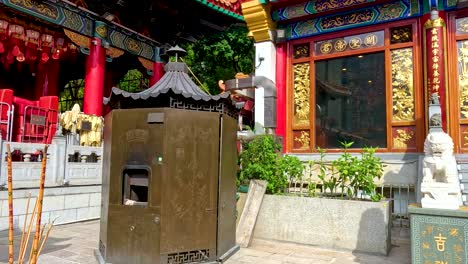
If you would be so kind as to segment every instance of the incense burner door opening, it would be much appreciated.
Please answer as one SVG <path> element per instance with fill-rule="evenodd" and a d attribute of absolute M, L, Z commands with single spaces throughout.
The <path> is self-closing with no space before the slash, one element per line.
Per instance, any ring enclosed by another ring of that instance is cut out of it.
<path fill-rule="evenodd" d="M 148 186 L 150 169 L 143 166 L 138 166 L 134 167 L 129 167 L 123 170 L 123 176 L 123 204 L 129 206 L 135 206 L 148 207 L 148 197 L 149 191 Z"/>

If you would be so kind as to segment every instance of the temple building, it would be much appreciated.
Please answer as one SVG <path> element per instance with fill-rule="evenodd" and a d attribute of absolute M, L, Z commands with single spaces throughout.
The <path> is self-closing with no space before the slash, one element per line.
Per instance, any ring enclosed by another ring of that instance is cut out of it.
<path fill-rule="evenodd" d="M 277 89 L 277 122 L 276 133 L 284 137 L 286 153 L 314 153 L 318 147 L 331 150 L 339 149 L 341 141 L 354 141 L 353 147 L 378 146 L 382 153 L 421 153 L 428 124 L 427 110 L 428 101 L 432 94 L 437 94 L 442 108 L 441 122 L 443 127 L 454 139 L 456 153 L 464 153 L 468 150 L 467 109 L 468 105 L 467 66 L 468 9 L 462 1 L 365 0 L 361 1 L 302 1 L 267 0 L 245 2 L 241 7 L 251 34 L 255 40 L 257 51 L 256 73 L 275 80 Z M 258 111 L 260 99 L 256 94 L 256 110 Z"/>
<path fill-rule="evenodd" d="M 309 0 L 253 0 L 242 3 L 242 12 L 256 47 L 255 76 L 263 76 L 274 81 L 276 86 L 276 104 L 274 108 L 266 101 L 263 88 L 255 89 L 255 120 L 257 128 L 271 128 L 266 121 L 267 113 L 276 113 L 275 133 L 283 138 L 285 153 L 295 155 L 306 161 L 319 159 L 318 149 L 325 149 L 331 159 L 335 159 L 342 153 L 341 142 L 354 142 L 350 150 L 358 153 L 366 146 L 378 147 L 377 155 L 386 163 L 384 174 L 379 184 L 387 197 L 395 199 L 394 213 L 405 214 L 405 204 L 418 201 L 414 191 L 418 185 L 425 140 L 429 125 L 439 125 L 454 139 L 454 150 L 459 164 L 463 169 L 468 146 L 468 7 L 467 1 L 445 0 L 366 0 L 345 1 Z M 441 105 L 440 117 L 429 120 L 428 110 L 431 98 Z M 467 181 L 465 175 L 461 182 L 463 186 Z"/>

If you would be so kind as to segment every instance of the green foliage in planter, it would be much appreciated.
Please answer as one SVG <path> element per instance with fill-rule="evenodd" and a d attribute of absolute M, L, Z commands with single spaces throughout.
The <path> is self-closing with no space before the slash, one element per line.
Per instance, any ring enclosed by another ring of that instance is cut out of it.
<path fill-rule="evenodd" d="M 280 193 L 283 189 L 287 187 L 288 181 L 288 176 L 291 178 L 297 178 L 302 174 L 303 166 L 297 157 L 291 156 L 283 156 L 281 153 L 281 146 L 272 135 L 262 135 L 261 136 L 257 136 L 249 142 L 244 144 L 242 152 L 240 154 L 240 172 L 238 175 L 238 181 L 241 183 L 245 182 L 251 179 L 258 179 L 268 181 L 267 189 L 267 193 Z"/>
<path fill-rule="evenodd" d="M 331 194 L 336 194 L 338 189 L 338 193 L 341 197 L 358 198 L 359 191 L 366 195 L 369 195 L 373 201 L 378 201 L 382 198 L 381 194 L 375 192 L 376 186 L 373 180 L 382 178 L 384 165 L 382 163 L 381 159 L 375 156 L 376 148 L 369 147 L 363 148 L 360 158 L 354 156 L 349 153 L 349 149 L 353 144 L 353 142 L 342 142 L 343 149 L 343 153 L 338 159 L 331 162 L 331 165 L 327 165 L 325 159 L 326 153 L 323 149 L 319 149 L 320 156 L 320 160 L 316 162 L 320 167 L 320 171 L 318 176 L 322 181 L 325 191 L 329 190 Z"/>

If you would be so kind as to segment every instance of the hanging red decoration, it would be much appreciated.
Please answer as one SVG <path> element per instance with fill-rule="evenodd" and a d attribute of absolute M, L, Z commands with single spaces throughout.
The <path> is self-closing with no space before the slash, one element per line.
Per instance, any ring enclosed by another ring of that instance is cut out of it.
<path fill-rule="evenodd" d="M 33 46 L 37 48 L 39 44 L 40 34 L 40 32 L 35 30 L 26 30 L 26 41 L 28 46 Z"/>
<path fill-rule="evenodd" d="M 26 58 L 30 60 L 36 60 L 37 58 L 37 50 L 39 46 L 40 40 L 40 33 L 39 31 L 28 29 L 30 30 L 26 30 L 26 48 L 27 46 L 26 53 Z"/>
<path fill-rule="evenodd" d="M 7 60 L 7 64 L 11 64 L 14 60 L 14 56 L 10 53 L 12 52 L 9 52 L 6 58 Z"/>
<path fill-rule="evenodd" d="M 24 41 L 25 37 L 25 31 L 23 26 L 12 24 L 10 24 L 9 27 L 8 32 L 11 38 L 16 40 L 23 41 Z"/>
<path fill-rule="evenodd" d="M 5 50 L 4 45 L 1 41 L 0 44 L 0 55 L 2 52 L 3 54 Z"/>
<path fill-rule="evenodd" d="M 22 62 L 26 61 L 25 60 L 25 55 L 20 51 L 17 57 L 16 56 L 17 61 Z"/>
<path fill-rule="evenodd" d="M 8 27 L 9 23 L 8 22 L 4 20 L 0 20 L 0 39 L 3 40 L 7 38 L 8 32 Z"/>
<path fill-rule="evenodd" d="M 46 63 L 49 59 L 49 58 L 48 54 L 44 52 L 43 54 L 42 52 L 41 58 L 41 62 Z"/>
<path fill-rule="evenodd" d="M 19 55 L 20 51 L 18 45 L 15 45 L 12 50 L 11 55 L 15 57 L 17 57 Z"/>
<path fill-rule="evenodd" d="M 65 40 L 62 38 L 56 38 L 55 45 L 55 47 L 52 52 L 52 59 L 56 60 L 59 59 L 60 55 L 64 48 L 64 44 Z"/>
<path fill-rule="evenodd" d="M 37 50 L 27 49 L 26 52 L 26 57 L 27 59 L 32 61 L 37 59 Z"/>
<path fill-rule="evenodd" d="M 54 40 L 52 35 L 48 34 L 42 34 L 41 39 L 41 46 L 44 47 L 52 48 Z"/>

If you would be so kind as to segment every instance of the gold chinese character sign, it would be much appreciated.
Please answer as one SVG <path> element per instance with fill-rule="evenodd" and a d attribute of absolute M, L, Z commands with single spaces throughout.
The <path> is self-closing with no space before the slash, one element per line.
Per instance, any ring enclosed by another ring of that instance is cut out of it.
<path fill-rule="evenodd" d="M 426 98 L 434 93 L 438 95 L 442 110 L 442 125 L 445 131 L 447 131 L 447 102 L 446 104 L 447 86 L 446 81 L 447 81 L 445 64 L 447 60 L 446 47 L 446 26 L 444 21 L 441 17 L 434 20 L 429 20 L 425 23 L 423 32 L 425 41 L 424 51 L 425 89 Z"/>
<path fill-rule="evenodd" d="M 452 210 L 430 209 L 411 205 L 407 208 L 410 215 L 412 258 L 412 264 L 424 264 L 428 263 L 433 264 L 466 264 L 468 259 L 466 254 L 468 249 L 468 211 L 464 210 Z"/>

